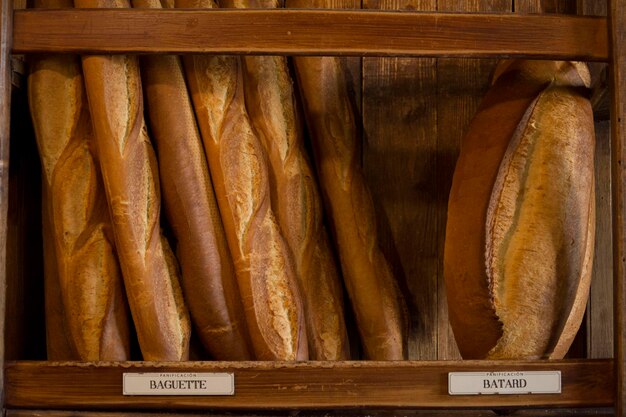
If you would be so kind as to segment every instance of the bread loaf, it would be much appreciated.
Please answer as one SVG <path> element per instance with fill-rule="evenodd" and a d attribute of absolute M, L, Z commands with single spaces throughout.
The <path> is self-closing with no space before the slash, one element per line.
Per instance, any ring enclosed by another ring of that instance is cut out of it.
<path fill-rule="evenodd" d="M 254 133 L 245 108 L 240 58 L 232 56 L 189 55 L 184 57 L 184 64 L 197 118 L 209 163 L 210 170 L 229 245 L 233 258 L 255 357 L 262 360 L 304 360 L 308 358 L 307 342 L 302 305 L 293 264 L 287 244 L 282 236 L 270 204 L 269 166 L 266 154 L 258 138 Z M 176 7 L 203 8 L 216 7 L 212 0 L 177 0 Z"/>
<path fill-rule="evenodd" d="M 344 318 L 341 282 L 323 222 L 323 212 L 316 181 L 305 152 L 301 125 L 296 112 L 293 87 L 285 56 L 244 56 L 243 61 L 246 105 L 253 127 L 269 157 L 270 167 L 271 200 L 280 226 L 293 256 L 303 298 L 310 358 L 316 360 L 346 360 L 349 354 L 347 334 Z M 221 1 L 222 6 L 239 8 L 278 7 L 278 1 L 240 0 Z"/>
<path fill-rule="evenodd" d="M 70 337 L 66 319 L 61 290 L 61 286 L 56 256 L 55 241 L 51 213 L 50 180 L 44 175 L 46 171 L 42 170 L 42 222 L 44 285 L 46 340 L 47 360 L 76 360 L 80 357 L 70 342 Z M 43 1 L 39 0 L 32 5 L 37 8 L 55 8 L 72 7 L 71 0 L 55 0 Z M 42 58 L 34 55 L 31 59 L 28 83 L 29 106 L 32 106 L 34 92 L 32 87 L 33 75 Z M 31 114 L 36 136 L 40 136 L 44 133 L 37 132 L 38 127 L 37 116 L 31 107 Z"/>
<path fill-rule="evenodd" d="M 144 121 L 142 89 L 137 58 L 132 56 L 93 56 L 82 57 L 86 87 L 105 187 L 112 218 L 115 238 L 127 294 L 141 349 L 144 360 L 185 360 L 188 356 L 190 329 L 189 318 L 180 287 L 176 261 L 167 242 L 160 232 L 160 195 L 157 164 Z M 75 0 L 75 7 L 93 8 L 104 7 L 131 7 L 127 0 Z"/>
<path fill-rule="evenodd" d="M 242 304 L 236 284 L 233 262 L 229 251 L 214 194 L 205 154 L 184 77 L 182 65 L 179 56 L 165 55 L 141 56 L 142 77 L 147 103 L 149 122 L 156 144 L 165 212 L 177 240 L 177 253 L 182 271 L 181 282 L 192 319 L 202 344 L 215 360 L 250 360 L 251 355 Z M 161 8 L 160 0 L 133 0 L 133 7 Z"/>
<path fill-rule="evenodd" d="M 451 322 L 457 343 L 464 358 L 518 359 L 547 358 L 558 359 L 565 355 L 582 320 L 589 289 L 594 242 L 595 209 L 594 190 L 594 139 L 592 110 L 585 91 L 589 86 L 589 72 L 583 63 L 521 60 L 503 62 L 498 66 L 495 82 L 484 99 L 463 140 L 450 195 L 444 257 L 444 271 Z"/>
<path fill-rule="evenodd" d="M 361 172 L 358 149 L 359 141 L 354 112 L 349 99 L 345 76 L 338 58 L 295 57 L 294 61 L 314 150 L 320 185 L 336 241 L 345 284 L 355 315 L 366 357 L 373 360 L 400 360 L 406 358 L 407 327 L 406 310 L 403 298 L 388 262 L 382 252 L 377 241 L 376 223 L 372 199 Z M 290 7 L 306 7 L 311 4 L 306 1 L 289 1 Z"/>
<path fill-rule="evenodd" d="M 57 312 L 52 312 L 53 316 L 48 326 L 61 326 L 46 329 L 52 346 L 65 335 L 67 339 L 66 353 L 59 352 L 62 347 L 51 347 L 51 359 L 63 358 L 88 361 L 129 359 L 129 319 L 120 271 L 112 239 L 109 235 L 110 223 L 98 166 L 94 158 L 91 124 L 84 90 L 80 59 L 73 56 L 36 57 L 31 63 L 31 70 L 28 80 L 29 103 L 42 164 L 44 195 L 44 222 L 45 258 L 54 258 L 46 262 L 46 272 L 58 281 L 58 294 L 60 300 L 51 299 L 52 291 L 47 292 L 52 308 L 61 310 L 62 317 L 56 318 Z M 67 7 L 72 5 L 62 1 L 39 0 L 34 3 L 36 7 Z"/>

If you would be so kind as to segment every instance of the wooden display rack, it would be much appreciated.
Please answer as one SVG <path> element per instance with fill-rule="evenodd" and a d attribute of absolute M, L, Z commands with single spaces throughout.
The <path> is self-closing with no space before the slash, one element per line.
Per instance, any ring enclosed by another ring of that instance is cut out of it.
<path fill-rule="evenodd" d="M 264 10 L 237 11 L 217 10 L 13 10 L 11 0 L 1 0 L 0 31 L 0 258 L 0 311 L 5 311 L 5 290 L 16 278 L 5 275 L 6 254 L 11 96 L 11 58 L 13 54 L 48 53 L 212 53 L 433 57 L 570 59 L 608 63 L 611 95 L 614 309 L 614 359 L 513 362 L 507 361 L 306 362 L 302 363 L 255 362 L 119 363 L 95 363 L 28 361 L 4 361 L 4 342 L 0 344 L 0 408 L 10 416 L 31 415 L 29 410 L 85 410 L 87 416 L 91 410 L 177 410 L 376 409 L 475 408 L 531 407 L 542 408 L 613 407 L 615 416 L 626 417 L 626 322 L 626 249 L 626 172 L 622 163 L 626 155 L 626 0 L 608 0 L 609 18 L 552 15 L 405 13 L 361 11 Z M 563 383 L 563 394 L 454 397 L 447 394 L 447 373 L 453 371 L 502 371 L 507 370 L 561 370 Z M 123 397 L 121 373 L 126 372 L 233 372 L 236 378 L 236 395 L 228 397 Z M 0 338 L 5 339 L 4 324 L 14 318 L 2 315 L 0 319 Z"/>

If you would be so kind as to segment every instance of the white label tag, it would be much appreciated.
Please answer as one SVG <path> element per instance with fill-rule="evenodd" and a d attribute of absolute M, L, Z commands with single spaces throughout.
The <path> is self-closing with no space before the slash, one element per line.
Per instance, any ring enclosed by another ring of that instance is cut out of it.
<path fill-rule="evenodd" d="M 229 373 L 123 373 L 123 395 L 172 395 L 181 396 L 185 395 L 202 396 L 225 395 L 234 395 L 234 375 Z"/>
<path fill-rule="evenodd" d="M 448 391 L 450 395 L 506 394 L 554 394 L 561 393 L 561 371 L 495 371 L 493 372 L 450 372 L 448 375 Z"/>

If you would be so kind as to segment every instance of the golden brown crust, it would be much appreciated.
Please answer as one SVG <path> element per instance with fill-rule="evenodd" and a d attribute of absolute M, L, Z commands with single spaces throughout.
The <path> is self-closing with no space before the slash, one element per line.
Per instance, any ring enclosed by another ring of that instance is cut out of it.
<path fill-rule="evenodd" d="M 46 289 L 48 324 L 47 334 L 49 338 L 50 358 L 88 360 L 127 360 L 129 356 L 129 319 L 114 246 L 104 232 L 109 223 L 102 185 L 95 159 L 90 148 L 92 140 L 91 129 L 79 59 L 71 56 L 37 58 L 32 62 L 29 80 L 29 101 L 43 168 L 44 206 L 43 214 L 46 267 Z M 43 8 L 48 2 L 38 2 Z"/>
<path fill-rule="evenodd" d="M 182 271 L 181 283 L 197 333 L 205 348 L 213 358 L 220 360 L 250 360 L 251 354 L 243 312 L 232 261 L 214 194 L 205 154 L 185 82 L 182 65 L 178 56 L 154 56 L 141 57 L 143 83 L 146 93 L 149 119 L 158 153 L 161 183 L 165 212 L 178 242 L 177 251 Z M 133 0 L 133 7 L 160 7 L 159 0 Z"/>
<path fill-rule="evenodd" d="M 143 114 L 143 99 L 137 58 L 130 56 L 83 56 L 83 68 L 98 150 L 121 265 L 128 298 L 144 360 L 185 360 L 188 356 L 190 325 L 187 309 L 182 300 L 182 293 L 178 279 L 167 259 L 167 241 L 162 239 L 159 222 L 160 210 L 160 200 L 157 162 L 146 129 Z M 75 0 L 76 7 L 129 7 L 128 1 L 120 0 Z"/>
<path fill-rule="evenodd" d="M 329 219 L 333 228 L 342 268 L 344 280 L 356 317 L 357 323 L 367 358 L 377 360 L 398 360 L 406 358 L 407 324 L 405 304 L 389 265 L 378 245 L 373 204 L 359 165 L 358 156 L 358 136 L 352 107 L 348 98 L 347 87 L 343 72 L 337 58 L 320 58 L 298 57 L 294 60 L 308 123 L 311 132 L 322 193 L 329 211 Z"/>
<path fill-rule="evenodd" d="M 60 286 L 58 268 L 56 258 L 55 241 L 52 231 L 52 222 L 50 214 L 50 207 L 48 195 L 48 188 L 45 184 L 45 180 L 42 177 L 42 223 L 42 228 L 44 264 L 44 292 L 47 360 L 77 360 L 79 356 L 70 342 Z"/>
<path fill-rule="evenodd" d="M 42 221 L 43 252 L 44 258 L 44 284 L 46 337 L 47 359 L 52 360 L 76 360 L 78 355 L 69 340 L 69 331 L 67 327 L 60 286 L 58 268 L 56 258 L 55 241 L 52 232 L 52 221 L 50 211 L 49 185 L 45 176 L 45 170 L 42 169 Z M 72 7 L 72 0 L 34 0 L 33 8 L 57 8 Z M 36 64 L 31 63 L 31 72 Z"/>
<path fill-rule="evenodd" d="M 519 358 L 562 357 L 566 352 L 580 324 L 588 291 L 593 249 L 593 120 L 589 103 L 578 90 L 588 82 L 588 74 L 581 65 L 561 62 L 512 61 L 503 63 L 496 72 L 498 78 L 485 98 L 464 139 L 450 194 L 444 264 L 444 274 L 448 295 L 450 317 L 457 342 L 464 358 Z"/>
<path fill-rule="evenodd" d="M 254 351 L 257 359 L 268 360 L 302 360 L 308 358 L 307 345 L 302 307 L 292 261 L 289 256 L 288 248 L 281 234 L 270 205 L 268 166 L 267 158 L 259 140 L 253 132 L 245 109 L 240 61 L 237 57 L 214 56 L 185 56 L 184 64 L 191 93 L 208 159 L 216 195 L 233 259 Z M 192 0 L 176 2 L 176 7 L 214 7 L 213 2 Z"/>
<path fill-rule="evenodd" d="M 254 129 L 269 157 L 272 206 L 294 259 L 304 303 L 310 358 L 314 360 L 343 360 L 348 358 L 349 349 L 343 311 L 343 300 L 339 275 L 323 223 L 323 212 L 315 178 L 305 153 L 301 126 L 297 117 L 292 82 L 285 57 L 243 57 L 246 106 Z M 224 6 L 235 7 L 276 7 L 277 1 L 264 2 L 245 0 L 220 2 Z"/>

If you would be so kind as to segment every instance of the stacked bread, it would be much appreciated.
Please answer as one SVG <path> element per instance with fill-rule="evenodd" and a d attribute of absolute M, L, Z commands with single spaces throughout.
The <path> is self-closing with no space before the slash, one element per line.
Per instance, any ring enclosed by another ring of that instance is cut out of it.
<path fill-rule="evenodd" d="M 316 360 L 339 360 L 348 358 L 348 343 L 343 311 L 343 299 L 338 270 L 330 246 L 330 242 L 323 224 L 322 206 L 315 178 L 304 147 L 303 131 L 298 117 L 293 86 L 285 57 L 273 56 L 247 56 L 242 58 L 246 106 L 254 129 L 269 159 L 269 172 L 271 203 L 293 259 L 302 294 L 310 358 Z M 242 8 L 278 8 L 278 0 L 230 0 L 221 2 L 223 6 Z"/>
<path fill-rule="evenodd" d="M 308 114 L 319 105 L 339 109 L 338 119 L 352 121 L 337 139 L 316 126 L 327 121 L 309 116 L 317 155 L 323 196 L 337 195 L 337 202 L 325 201 L 331 208 L 334 246 L 327 231 L 318 184 L 305 145 L 293 83 L 285 57 L 185 56 L 93 56 L 43 58 L 33 62 L 29 83 L 31 108 L 38 139 L 44 175 L 43 229 L 45 237 L 48 338 L 50 359 L 129 360 L 130 311 L 143 360 L 188 360 L 192 326 L 209 357 L 219 360 L 346 360 L 349 354 L 340 271 L 344 273 L 367 359 L 405 359 L 406 325 L 404 305 L 389 266 L 378 248 L 371 200 L 356 161 L 357 131 L 338 67 L 312 78 L 306 71 L 317 71 L 316 61 L 298 63 Z M 74 7 L 132 7 L 128 0 L 75 0 Z M 242 1 L 222 1 L 222 7 L 278 7 L 277 1 Z M 175 7 L 210 8 L 218 6 L 211 0 L 176 0 Z M 133 7 L 158 8 L 172 5 L 160 0 L 133 0 Z M 330 155 L 330 139 L 340 140 L 345 153 Z M 40 0 L 43 6 L 69 7 L 60 0 Z M 321 83 L 324 95 L 315 100 L 314 83 Z M 328 177 L 329 159 L 336 159 L 330 170 L 341 174 L 340 178 Z M 364 211 L 363 221 L 355 209 L 343 210 L 354 202 Z M 333 246 L 338 248 L 341 267 L 337 264 Z"/>
<path fill-rule="evenodd" d="M 350 358 L 343 300 L 345 286 L 365 358 L 376 360 L 407 359 L 407 311 L 399 286 L 378 242 L 373 201 L 360 168 L 360 137 L 341 60 L 333 57 L 294 57 L 295 87 L 286 58 L 271 56 L 89 56 L 40 57 L 33 60 L 29 80 L 30 105 L 42 163 L 46 301 L 49 358 L 53 359 L 129 360 L 131 315 L 143 360 L 188 360 L 191 331 L 195 332 L 209 357 L 218 360 L 344 360 Z M 584 64 L 552 61 L 505 61 L 499 65 L 491 88 L 463 140 L 449 201 L 444 270 L 451 321 L 461 353 L 467 358 L 560 358 L 566 353 L 581 322 L 589 287 L 594 237 L 593 120 L 588 98 L 589 74 Z M 222 8 L 279 7 L 278 0 L 221 0 Z M 132 7 L 128 0 L 75 0 L 75 7 Z M 295 89 L 300 93 L 314 157 L 307 153 Z M 217 8 L 214 0 L 175 0 L 175 8 Z M 330 0 L 290 0 L 290 7 L 330 7 Z M 164 0 L 132 0 L 135 8 L 172 7 Z M 38 7 L 68 7 L 67 0 L 37 0 Z"/>
<path fill-rule="evenodd" d="M 45 289 L 48 352 L 51 359 L 102 360 L 129 360 L 129 318 L 102 182 L 79 58 L 71 56 L 36 57 L 32 62 L 28 84 L 29 102 L 42 164 L 43 204 L 42 222 L 44 235 Z M 37 0 L 34 7 L 50 8 L 72 6 L 66 0 Z"/>

